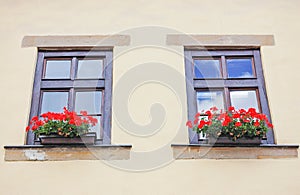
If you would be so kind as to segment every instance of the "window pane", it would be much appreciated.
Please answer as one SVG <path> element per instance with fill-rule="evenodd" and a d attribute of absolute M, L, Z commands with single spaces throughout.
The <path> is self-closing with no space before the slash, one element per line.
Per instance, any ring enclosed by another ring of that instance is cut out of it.
<path fill-rule="evenodd" d="M 99 60 L 84 59 L 86 60 L 80 60 L 78 61 L 78 65 L 77 78 L 81 79 L 94 78 L 103 78 L 102 71 L 103 73 L 103 60 L 97 59 Z"/>
<path fill-rule="evenodd" d="M 46 65 L 45 75 L 44 78 L 49 79 L 63 79 L 70 78 L 70 73 L 71 61 L 69 60 L 47 60 Z"/>
<path fill-rule="evenodd" d="M 84 92 L 76 92 L 75 107 L 75 111 L 78 112 L 79 112 L 83 110 L 88 112 L 88 114 L 100 114 L 101 112 L 101 111 L 102 91 L 86 91 Z"/>
<path fill-rule="evenodd" d="M 68 103 L 68 92 L 43 92 L 42 97 L 41 114 L 47 112 L 63 112 L 63 107 L 67 107 Z"/>
<path fill-rule="evenodd" d="M 228 78 L 252 78 L 254 77 L 252 65 L 252 59 L 250 58 L 246 58 L 248 59 L 228 59 L 226 60 L 227 64 Z"/>
<path fill-rule="evenodd" d="M 90 132 L 95 132 L 97 135 L 97 139 L 101 139 L 100 135 L 101 125 L 100 126 L 101 122 L 101 116 L 91 116 L 97 119 L 98 120 L 98 124 L 97 122 L 96 126 L 92 127 L 91 128 Z"/>
<path fill-rule="evenodd" d="M 206 91 L 204 92 L 197 92 L 197 102 L 198 110 L 200 113 L 203 109 L 205 111 L 210 109 L 211 107 L 215 106 L 220 109 L 224 109 L 224 103 L 223 92 L 221 91 Z"/>
<path fill-rule="evenodd" d="M 235 107 L 237 109 L 242 109 L 255 108 L 258 112 L 259 110 L 258 108 L 257 95 L 255 90 L 250 90 L 248 91 L 230 91 L 231 105 Z"/>
<path fill-rule="evenodd" d="M 194 66 L 195 78 L 221 78 L 220 60 L 194 60 Z"/>

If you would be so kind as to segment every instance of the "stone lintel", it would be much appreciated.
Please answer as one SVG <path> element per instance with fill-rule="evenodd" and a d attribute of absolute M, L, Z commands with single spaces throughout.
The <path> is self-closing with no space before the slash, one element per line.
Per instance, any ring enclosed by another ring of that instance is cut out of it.
<path fill-rule="evenodd" d="M 179 34 L 168 34 L 167 37 L 166 44 L 168 45 L 183 46 L 187 47 L 196 46 L 211 47 L 215 46 L 218 47 L 222 46 L 224 47 L 228 46 L 228 47 L 232 46 L 233 47 L 237 46 L 254 47 L 267 46 L 271 46 L 275 44 L 274 37 L 273 35 L 199 35 Z"/>
<path fill-rule="evenodd" d="M 65 35 L 61 36 L 57 35 L 51 35 L 47 36 L 24 36 L 23 40 L 22 41 L 22 47 L 43 47 L 41 48 L 48 47 L 102 47 L 126 46 L 130 44 L 130 36 L 128 35 Z"/>

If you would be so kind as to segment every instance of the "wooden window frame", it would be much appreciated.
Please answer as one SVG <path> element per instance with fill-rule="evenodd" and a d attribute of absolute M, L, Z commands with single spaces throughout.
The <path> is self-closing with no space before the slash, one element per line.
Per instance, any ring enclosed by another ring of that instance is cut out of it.
<path fill-rule="evenodd" d="M 188 117 L 189 119 L 193 119 L 195 114 L 197 113 L 197 102 L 196 98 L 197 96 L 196 92 L 202 90 L 206 90 L 223 89 L 224 99 L 224 105 L 227 109 L 230 105 L 230 90 L 251 90 L 255 89 L 257 94 L 258 106 L 262 113 L 266 114 L 271 122 L 271 117 L 266 90 L 261 60 L 260 52 L 260 48 L 252 49 L 212 49 L 206 50 L 186 49 L 186 47 L 184 51 L 185 61 L 185 69 L 186 85 L 187 95 Z M 221 69 L 223 78 L 210 78 L 206 79 L 198 78 L 194 78 L 194 68 L 193 61 L 194 59 L 207 58 L 207 57 L 216 58 L 221 58 Z M 227 75 L 226 59 L 234 58 L 238 58 L 241 57 L 252 57 L 253 61 L 253 70 L 254 78 L 228 78 Z M 189 127 L 189 140 L 190 144 L 197 144 L 201 143 L 201 141 L 198 134 Z M 275 144 L 274 134 L 273 129 L 267 132 L 266 138 L 268 139 L 262 141 L 265 144 Z"/>
<path fill-rule="evenodd" d="M 74 110 L 74 103 L 70 102 L 75 100 L 75 95 L 76 91 L 92 90 L 101 90 L 102 92 L 101 116 L 102 120 L 100 125 L 103 130 L 99 132 L 102 139 L 96 141 L 96 144 L 111 144 L 111 126 L 112 104 L 112 85 L 113 61 L 112 63 L 113 56 L 112 49 L 96 51 L 92 50 L 60 50 L 56 51 L 40 50 L 38 52 L 38 56 L 36 65 L 32 96 L 29 120 L 34 116 L 38 115 L 40 107 L 42 94 L 43 91 L 65 91 L 69 92 L 68 106 L 70 110 Z M 96 58 L 103 59 L 103 78 L 91 79 L 78 79 L 75 77 L 78 60 L 86 57 L 88 58 Z M 71 59 L 71 79 L 43 79 L 45 67 L 46 58 L 57 59 Z M 29 131 L 27 134 L 26 145 L 36 145 L 40 144 L 38 140 L 36 140 L 33 132 Z"/>

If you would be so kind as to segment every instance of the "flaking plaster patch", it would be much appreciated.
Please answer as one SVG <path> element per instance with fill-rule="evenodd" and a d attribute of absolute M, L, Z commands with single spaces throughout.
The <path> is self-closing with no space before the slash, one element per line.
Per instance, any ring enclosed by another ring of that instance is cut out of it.
<path fill-rule="evenodd" d="M 44 151 L 36 150 L 25 150 L 24 153 L 25 157 L 29 160 L 46 160 L 46 155 Z"/>

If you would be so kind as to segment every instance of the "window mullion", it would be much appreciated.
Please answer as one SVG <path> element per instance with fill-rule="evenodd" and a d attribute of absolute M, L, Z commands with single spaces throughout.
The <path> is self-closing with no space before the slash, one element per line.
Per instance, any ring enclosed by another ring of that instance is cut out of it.
<path fill-rule="evenodd" d="M 71 88 L 69 91 L 68 107 L 69 110 L 74 110 L 75 98 L 74 100 L 75 95 L 73 94 L 75 93 L 74 90 L 75 92 L 74 88 Z"/>
<path fill-rule="evenodd" d="M 221 65 L 222 69 L 223 79 L 227 79 L 227 71 L 226 60 L 224 55 L 222 55 L 221 58 Z"/>
<path fill-rule="evenodd" d="M 75 57 L 72 58 L 71 71 L 71 80 L 74 81 L 76 77 L 77 68 L 78 64 L 78 59 Z"/>
<path fill-rule="evenodd" d="M 230 100 L 229 90 L 227 86 L 225 86 L 224 87 L 224 104 L 225 108 L 223 109 L 227 110 L 230 105 L 231 105 Z M 224 82 L 227 78 L 227 70 L 226 59 L 224 55 L 221 56 L 221 61 L 222 71 Z M 224 84 L 225 85 L 225 81 Z"/>
<path fill-rule="evenodd" d="M 72 58 L 71 71 L 71 81 L 73 81 L 73 86 L 70 88 L 69 93 L 68 106 L 69 110 L 74 110 L 75 108 L 74 109 L 75 101 L 75 94 L 74 85 L 74 81 L 76 77 L 77 68 L 78 64 L 78 59 L 75 57 Z"/>
<path fill-rule="evenodd" d="M 231 106 L 230 94 L 229 89 L 228 87 L 224 87 L 224 91 L 225 105 L 225 110 L 227 110 L 229 106 Z"/>

